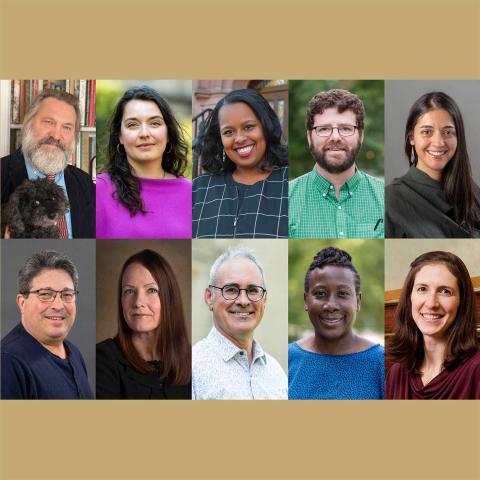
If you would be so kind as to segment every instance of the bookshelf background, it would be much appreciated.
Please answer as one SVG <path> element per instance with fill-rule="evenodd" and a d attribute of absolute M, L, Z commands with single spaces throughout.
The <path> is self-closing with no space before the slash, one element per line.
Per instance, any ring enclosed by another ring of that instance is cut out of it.
<path fill-rule="evenodd" d="M 76 149 L 72 158 L 72 165 L 80 168 L 95 178 L 96 168 L 95 162 L 96 158 L 96 111 L 95 104 L 96 80 L 0 80 L 0 156 L 6 156 L 21 147 L 21 131 L 25 114 L 33 99 L 42 91 L 46 89 L 56 89 L 66 91 L 76 96 L 79 100 L 80 112 L 80 133 L 77 140 Z"/>

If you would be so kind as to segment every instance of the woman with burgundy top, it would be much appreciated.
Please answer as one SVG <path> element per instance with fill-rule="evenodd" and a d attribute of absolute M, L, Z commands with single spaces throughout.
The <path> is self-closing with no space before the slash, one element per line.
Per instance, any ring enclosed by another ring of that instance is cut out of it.
<path fill-rule="evenodd" d="M 96 238 L 191 238 L 191 182 L 182 176 L 186 166 L 188 147 L 182 135 L 182 130 L 166 101 L 154 90 L 147 86 L 129 88 L 117 104 L 110 123 L 110 133 L 108 147 L 108 173 L 102 173 L 97 177 L 96 192 Z"/>
<path fill-rule="evenodd" d="M 475 297 L 469 273 L 462 260 L 450 252 L 435 251 L 423 254 L 413 261 L 405 282 L 396 312 L 396 327 L 394 335 L 387 346 L 387 355 L 395 362 L 387 375 L 386 386 L 386 399 L 480 399 L 480 355 L 476 334 Z"/>

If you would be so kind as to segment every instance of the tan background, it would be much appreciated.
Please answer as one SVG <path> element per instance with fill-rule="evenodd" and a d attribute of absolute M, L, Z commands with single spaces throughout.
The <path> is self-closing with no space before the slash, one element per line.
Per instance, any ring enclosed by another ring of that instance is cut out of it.
<path fill-rule="evenodd" d="M 97 294 L 96 341 L 99 342 L 107 338 L 111 338 L 117 334 L 118 310 L 118 280 L 123 265 L 130 256 L 148 248 L 162 255 L 172 267 L 181 290 L 185 319 L 189 330 L 191 330 L 191 240 L 96 240 L 97 266 L 96 276 Z"/>
<path fill-rule="evenodd" d="M 205 0 L 70 1 L 0 0 L 0 78 L 49 78 L 53 77 L 114 78 L 277 78 L 480 79 L 480 3 L 475 0 L 374 1 L 276 0 Z M 404 402 L 171 402 L 125 401 L 41 402 L 1 401 L 0 406 L 1 433 L 0 476 L 5 479 L 158 478 L 252 478 L 475 479 L 480 478 L 480 401 Z"/>

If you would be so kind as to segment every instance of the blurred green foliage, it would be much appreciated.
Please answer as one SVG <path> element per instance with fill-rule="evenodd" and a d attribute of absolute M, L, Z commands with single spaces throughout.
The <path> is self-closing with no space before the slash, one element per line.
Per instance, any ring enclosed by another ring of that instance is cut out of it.
<path fill-rule="evenodd" d="M 384 82 L 379 80 L 350 80 L 346 81 L 326 80 L 302 80 L 298 81 L 290 80 L 289 85 L 289 173 L 291 179 L 295 178 L 308 172 L 313 168 L 314 162 L 308 147 L 305 123 L 308 104 L 311 99 L 316 93 L 334 88 L 346 89 L 358 95 L 364 104 L 366 113 L 365 118 L 365 138 L 357 162 L 359 168 L 376 177 L 383 177 L 384 173 Z"/>
<path fill-rule="evenodd" d="M 97 146 L 97 156 L 96 160 L 97 170 L 97 174 L 106 170 L 108 161 L 107 160 L 108 139 L 109 127 L 109 120 L 118 101 L 125 91 L 113 83 L 97 81 L 96 98 L 96 124 Z M 183 118 L 176 115 L 176 118 L 183 130 L 185 140 L 189 146 L 188 159 L 188 164 L 183 177 L 191 179 L 192 175 L 191 128 L 191 117 Z M 166 96 L 164 98 L 168 101 L 175 116 L 175 106 Z"/>
<path fill-rule="evenodd" d="M 288 274 L 289 302 L 289 342 L 297 340 L 305 335 L 307 331 L 314 332 L 308 316 L 304 309 L 304 280 L 306 272 L 316 253 L 327 246 L 333 246 L 347 251 L 352 257 L 352 263 L 360 274 L 362 299 L 360 311 L 357 316 L 354 328 L 358 333 L 367 330 L 375 333 L 382 337 L 384 332 L 384 240 L 325 240 L 289 239 L 289 270 Z"/>

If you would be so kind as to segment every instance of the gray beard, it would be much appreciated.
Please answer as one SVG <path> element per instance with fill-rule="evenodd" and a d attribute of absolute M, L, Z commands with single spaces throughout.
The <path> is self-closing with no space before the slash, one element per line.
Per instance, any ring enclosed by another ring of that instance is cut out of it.
<path fill-rule="evenodd" d="M 338 164 L 333 164 L 328 161 L 325 154 L 315 149 L 313 142 L 310 146 L 310 151 L 317 164 L 323 169 L 329 173 L 333 174 L 337 174 L 342 173 L 350 168 L 355 162 L 362 144 L 358 142 L 357 146 L 353 148 L 347 155 L 342 163 Z"/>
<path fill-rule="evenodd" d="M 53 138 L 49 137 L 36 141 L 33 137 L 30 126 L 24 129 L 24 135 L 22 139 L 22 150 L 28 157 L 33 165 L 42 173 L 46 175 L 61 173 L 71 161 L 73 152 L 73 148 L 69 149 L 60 141 L 56 142 Z M 51 143 L 57 145 L 58 148 L 53 149 L 43 147 L 44 143 Z"/>

